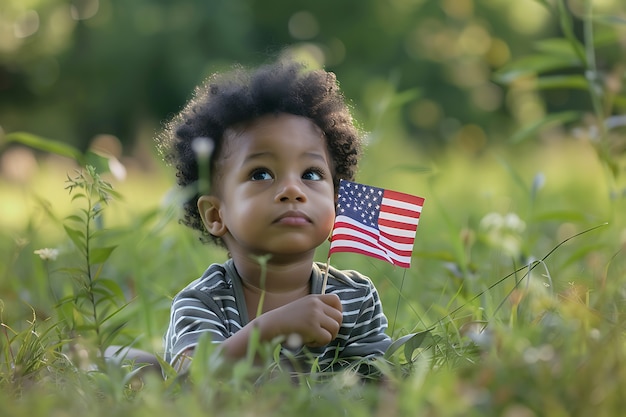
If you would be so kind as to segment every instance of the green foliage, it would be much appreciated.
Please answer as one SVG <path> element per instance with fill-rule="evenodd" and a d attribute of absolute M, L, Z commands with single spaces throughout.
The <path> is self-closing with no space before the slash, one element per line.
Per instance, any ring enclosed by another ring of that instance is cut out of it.
<path fill-rule="evenodd" d="M 607 45 L 618 45 L 620 41 L 617 34 L 619 26 L 624 24 L 623 19 L 594 15 L 593 0 L 581 1 L 583 30 L 582 41 L 576 36 L 574 19 L 564 0 L 557 0 L 554 5 L 545 1 L 540 1 L 557 17 L 563 37 L 541 40 L 535 43 L 536 54 L 524 56 L 504 66 L 497 71 L 494 80 L 514 88 L 520 88 L 538 92 L 555 89 L 564 90 L 583 90 L 588 94 L 589 106 L 578 111 L 568 110 L 551 112 L 524 127 L 511 137 L 511 142 L 515 143 L 530 138 L 536 137 L 539 130 L 558 124 L 572 125 L 572 121 L 584 130 L 586 138 L 596 151 L 597 155 L 613 177 L 618 177 L 623 168 L 619 164 L 618 157 L 624 153 L 623 135 L 621 131 L 626 125 L 626 121 L 620 116 L 626 109 L 626 91 L 623 87 L 623 61 L 618 60 L 600 68 L 598 61 L 611 62 L 605 57 L 597 57 L 599 48 Z M 587 120 L 586 115 L 592 115 L 591 121 Z"/>
<path fill-rule="evenodd" d="M 511 137 L 510 149 L 489 145 L 481 155 L 455 146 L 427 155 L 416 149 L 399 122 L 414 100 L 437 97 L 441 68 L 461 67 L 458 56 L 448 59 L 425 46 L 414 54 L 422 59 L 419 71 L 433 70 L 424 58 L 441 60 L 430 86 L 403 85 L 396 76 L 371 80 L 361 71 L 348 79 L 362 89 L 374 129 L 361 177 L 366 182 L 426 196 L 412 268 L 404 272 L 383 263 L 353 254 L 339 254 L 332 260 L 336 267 L 356 269 L 374 279 L 390 322 L 389 332 L 395 341 L 385 356 L 369 364 L 376 373 L 363 379 L 352 368 L 333 374 L 319 374 L 314 364 L 309 374 L 289 374 L 277 362 L 278 340 L 265 344 L 253 339 L 247 358 L 233 365 L 225 362 L 208 339 L 201 340 L 187 374 L 159 362 L 167 379 L 123 355 L 105 360 L 107 346 L 136 347 L 159 355 L 172 295 L 213 262 L 222 261 L 226 254 L 213 247 L 202 248 L 194 235 L 174 223 L 182 194 L 170 193 L 163 206 L 134 212 L 104 178 L 108 160 L 90 159 L 92 152 L 27 133 L 8 133 L 3 144 L 17 143 L 73 159 L 81 168 L 67 180 L 62 199 L 72 201 L 71 212 L 59 219 L 55 205 L 35 196 L 38 210 L 15 235 L 0 233 L 0 404 L 5 415 L 105 415 L 150 416 L 157 414 L 214 415 L 407 416 L 621 415 L 626 390 L 625 291 L 626 262 L 623 256 L 626 200 L 619 191 L 624 155 L 620 140 L 625 102 L 623 89 L 613 90 L 609 82 L 623 64 L 621 56 L 602 55 L 608 46 L 615 47 L 617 27 L 625 22 L 618 16 L 596 16 L 588 6 L 575 19 L 569 9 L 578 2 L 539 1 L 550 10 L 561 31 L 533 43 L 534 50 L 496 71 L 495 78 L 515 93 L 549 94 L 555 91 L 583 92 L 589 100 L 579 107 L 572 101 L 531 121 L 519 119 L 522 129 L 510 136 L 505 126 L 496 135 Z M 397 18 L 389 32 L 368 31 L 368 40 L 390 46 L 419 10 L 430 15 L 423 32 L 436 34 L 433 41 L 460 35 L 461 29 L 440 26 L 433 16 L 444 13 L 460 27 L 469 24 L 452 6 L 461 2 L 426 2 L 385 3 L 361 2 L 353 13 L 379 13 L 381 20 Z M 561 124 L 583 130 L 588 141 L 568 141 L 548 128 Z M 201 19 L 187 20 L 183 11 L 168 30 L 179 30 L 181 25 L 199 28 Z M 154 171 L 123 194 L 127 198 L 154 181 Z M 239 13 L 235 2 L 214 5 L 229 16 Z M 360 36 L 341 14 L 342 36 Z M 157 22 L 163 10 L 157 7 L 148 13 Z M 111 222 L 118 212 L 128 213 L 124 222 Z M 241 36 L 227 42 L 243 50 Z M 451 106 L 449 97 L 441 92 L 442 107 Z M 389 7 L 405 7 L 403 15 L 391 13 Z M 76 29 L 94 35 L 84 21 Z M 373 47 L 366 53 L 378 57 L 382 49 Z M 494 37 L 501 21 L 492 18 Z M 589 145 L 596 151 L 596 159 L 588 158 Z M 486 3 L 474 2 L 483 11 Z"/>
<path fill-rule="evenodd" d="M 158 317 L 155 338 L 163 331 L 169 306 L 166 298 L 206 266 L 206 253 L 180 229 L 163 230 L 163 216 L 169 216 L 169 209 L 140 214 L 127 225 L 109 230 L 103 217 L 120 198 L 91 166 L 79 171 L 65 182 L 76 209 L 57 226 L 64 229 L 70 246 L 60 253 L 37 251 L 45 268 L 38 272 L 53 283 L 63 280 L 73 285 L 51 285 L 50 304 L 30 313 L 28 322 L 11 313 L 17 302 L 3 298 L 0 356 L 0 398 L 10 414 L 48 415 L 60 411 L 70 415 L 95 414 L 119 414 L 137 416 L 171 412 L 193 415 L 267 415 L 305 413 L 312 415 L 415 415 L 501 415 L 509 413 L 580 415 L 615 415 L 626 381 L 620 365 L 625 360 L 623 292 L 626 266 L 619 255 L 619 232 L 626 224 L 600 227 L 593 218 L 569 214 L 554 206 L 564 187 L 551 192 L 542 182 L 552 179 L 537 176 L 529 183 L 513 159 L 502 156 L 490 169 L 509 173 L 500 177 L 506 194 L 514 197 L 518 214 L 490 215 L 491 203 L 460 204 L 447 195 L 427 199 L 414 266 L 402 286 L 389 286 L 398 272 L 365 257 L 336 257 L 336 265 L 356 268 L 375 279 L 392 325 L 395 342 L 385 356 L 370 364 L 377 376 L 362 378 L 352 368 L 332 374 L 287 374 L 276 361 L 277 343 L 251 343 L 248 358 L 234 365 L 225 362 L 211 342 L 202 339 L 188 373 L 180 374 L 163 362 L 166 379 L 122 358 L 102 362 L 102 351 L 113 342 L 159 352 L 150 342 L 137 336 L 152 332 L 149 317 Z M 128 304 L 129 289 L 125 271 L 132 271 L 138 300 Z M 572 231 L 557 238 L 556 227 L 567 224 Z M 602 204 L 590 204 L 586 213 L 602 212 Z M 460 228 L 457 221 L 463 213 L 473 219 Z M 454 181 L 464 185 L 466 170 Z M 579 198 L 581 190 L 575 189 L 572 196 Z M 428 233 L 433 226 L 443 233 Z M 189 261 L 200 251 L 198 262 Z M 440 172 L 451 172 L 453 164 Z M 623 199 L 610 204 L 624 205 Z"/>
<path fill-rule="evenodd" d="M 74 281 L 74 289 L 72 293 L 59 300 L 59 310 L 63 312 L 68 334 L 78 333 L 83 338 L 92 339 L 101 356 L 122 329 L 123 325 L 110 325 L 122 308 L 117 304 L 125 299 L 124 293 L 116 282 L 103 276 L 103 266 L 117 246 L 104 246 L 97 244 L 104 232 L 99 224 L 105 206 L 111 198 L 118 195 L 107 181 L 103 181 L 93 166 L 88 166 L 73 178 L 68 177 L 66 188 L 72 196 L 72 201 L 82 201 L 84 205 L 77 214 L 71 215 L 65 219 L 64 228 L 68 236 L 78 251 L 78 264 L 62 270 Z"/>

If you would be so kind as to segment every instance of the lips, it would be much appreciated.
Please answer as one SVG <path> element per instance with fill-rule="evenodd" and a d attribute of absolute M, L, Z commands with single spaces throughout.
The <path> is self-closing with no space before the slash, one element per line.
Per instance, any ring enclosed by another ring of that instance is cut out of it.
<path fill-rule="evenodd" d="M 290 225 L 296 225 L 307 224 L 311 223 L 311 219 L 305 214 L 299 211 L 287 211 L 279 216 L 275 221 L 275 223 L 285 224 Z"/>

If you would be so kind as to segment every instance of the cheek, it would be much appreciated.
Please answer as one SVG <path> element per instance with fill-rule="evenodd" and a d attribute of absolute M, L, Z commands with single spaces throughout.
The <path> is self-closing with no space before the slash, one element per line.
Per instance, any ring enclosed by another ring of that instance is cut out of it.
<path fill-rule="evenodd" d="M 336 216 L 334 200 L 331 200 L 326 206 L 324 212 L 324 217 L 323 222 L 330 233 L 330 231 L 334 224 L 335 216 Z"/>

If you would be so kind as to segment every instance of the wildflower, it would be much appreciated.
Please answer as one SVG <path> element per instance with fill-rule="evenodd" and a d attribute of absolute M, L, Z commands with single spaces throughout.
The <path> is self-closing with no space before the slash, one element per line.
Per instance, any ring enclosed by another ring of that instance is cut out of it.
<path fill-rule="evenodd" d="M 117 158 L 113 157 L 108 157 L 108 164 L 109 170 L 113 177 L 119 181 L 125 180 L 127 175 L 127 171 L 125 167 Z"/>
<path fill-rule="evenodd" d="M 205 137 L 198 137 L 192 140 L 191 147 L 198 159 L 202 160 L 203 159 L 208 159 L 213 151 L 214 145 L 213 141 L 209 138 Z"/>
<path fill-rule="evenodd" d="M 522 235 L 526 228 L 525 222 L 515 213 L 508 213 L 504 215 L 497 213 L 487 213 L 480 222 L 480 227 L 485 234 L 486 239 L 489 244 L 493 246 L 501 249 L 510 256 L 516 256 L 521 252 L 522 239 Z"/>
<path fill-rule="evenodd" d="M 59 249 L 47 248 L 43 248 L 34 251 L 34 254 L 38 255 L 42 260 L 46 261 L 50 260 L 53 261 L 57 259 L 59 253 Z"/>
<path fill-rule="evenodd" d="M 537 348 L 530 347 L 524 351 L 523 357 L 525 362 L 529 364 L 532 364 L 540 361 L 544 362 L 548 362 L 552 360 L 555 356 L 555 351 L 553 347 L 549 344 L 545 344 Z"/>
<path fill-rule="evenodd" d="M 525 230 L 526 226 L 524 222 L 519 218 L 517 214 L 513 213 L 507 213 L 503 218 L 503 226 L 506 231 L 522 234 L 521 233 Z"/>
<path fill-rule="evenodd" d="M 287 338 L 285 343 L 287 347 L 293 350 L 295 350 L 299 348 L 303 345 L 303 340 L 301 335 L 297 333 L 291 333 Z"/>
<path fill-rule="evenodd" d="M 209 160 L 214 148 L 214 143 L 210 138 L 204 137 L 195 137 L 191 143 L 191 147 L 197 158 L 199 171 L 198 174 L 199 179 L 198 184 L 198 191 L 202 194 L 207 193 L 209 189 L 208 174 L 209 176 Z"/>

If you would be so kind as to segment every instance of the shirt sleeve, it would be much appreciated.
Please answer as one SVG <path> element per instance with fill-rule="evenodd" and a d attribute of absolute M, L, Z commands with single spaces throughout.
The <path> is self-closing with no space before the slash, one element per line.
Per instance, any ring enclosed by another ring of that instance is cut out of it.
<path fill-rule="evenodd" d="M 341 356 L 345 358 L 352 357 L 366 358 L 383 355 L 391 343 L 391 338 L 385 333 L 388 326 L 388 321 L 383 311 L 381 302 L 377 291 L 371 281 L 368 290 L 368 291 L 362 302 L 361 307 L 354 326 L 351 331 L 347 342 Z"/>
<path fill-rule="evenodd" d="M 180 354 L 197 345 L 201 336 L 208 333 L 214 343 L 220 343 L 228 337 L 227 320 L 218 304 L 207 294 L 199 290 L 186 290 L 176 296 L 172 303 L 169 326 L 165 336 L 165 360 L 172 365 L 177 361 Z"/>

